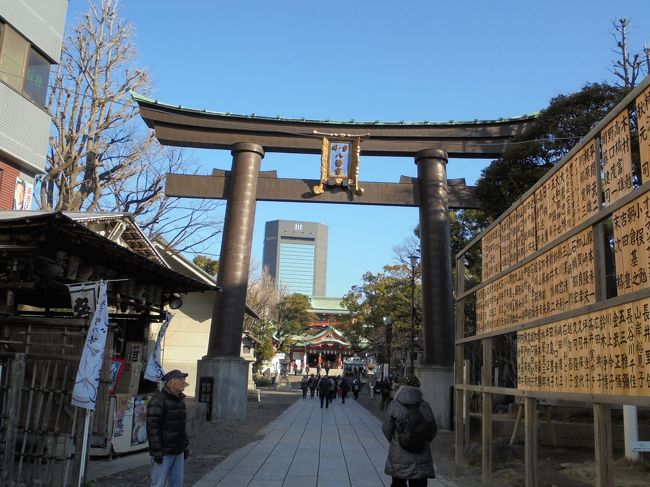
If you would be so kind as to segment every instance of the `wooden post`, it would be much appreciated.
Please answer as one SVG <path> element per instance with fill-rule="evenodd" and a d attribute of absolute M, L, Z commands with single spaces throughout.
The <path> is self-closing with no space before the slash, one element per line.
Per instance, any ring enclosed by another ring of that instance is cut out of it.
<path fill-rule="evenodd" d="M 612 432 L 611 407 L 609 404 L 593 403 L 594 419 L 594 429 L 596 476 L 596 487 L 609 487 L 613 485 L 613 455 Z"/>
<path fill-rule="evenodd" d="M 509 444 L 512 445 L 515 443 L 518 434 L 521 421 L 522 417 L 523 417 L 524 407 L 523 403 L 519 403 L 518 410 L 513 430 Z"/>
<path fill-rule="evenodd" d="M 455 445 L 454 474 L 455 478 L 459 478 L 462 474 L 464 459 L 464 431 L 465 427 L 464 408 L 464 400 L 465 394 L 463 389 L 456 389 L 454 400 L 455 430 Z M 464 383 L 464 344 L 457 344 L 455 347 L 455 383 L 458 384 Z M 464 306 L 465 304 L 464 299 L 456 302 L 455 309 L 456 331 L 456 339 L 464 338 L 464 325 L 465 319 Z M 456 291 L 458 295 L 464 293 L 465 269 L 464 256 L 456 260 L 456 272 L 457 276 Z"/>
<path fill-rule="evenodd" d="M 470 417 L 470 391 L 464 391 L 464 410 L 465 426 L 464 431 L 464 440 L 466 444 L 469 444 L 471 431 L 470 424 L 471 426 Z M 471 384 L 471 378 L 470 361 L 466 359 L 463 364 L 464 376 L 464 384 Z"/>
<path fill-rule="evenodd" d="M 114 330 L 109 327 L 107 335 L 104 352 L 104 356 L 100 378 L 98 386 L 98 392 L 95 411 L 93 418 L 92 433 L 99 436 L 106 436 L 112 428 L 112 418 L 109 418 L 109 401 L 108 390 L 112 382 L 111 369 L 113 350 Z"/>
<path fill-rule="evenodd" d="M 533 397 L 527 397 L 524 399 L 525 419 L 525 487 L 536 487 L 537 458 L 538 440 L 537 417 L 537 400 Z"/>
<path fill-rule="evenodd" d="M 25 353 L 17 353 L 12 363 L 10 380 L 9 405 L 7 417 L 3 458 L 2 473 L 0 477 L 0 485 L 9 485 L 13 479 L 14 459 L 14 455 L 21 410 L 21 401 L 25 370 Z"/>
<path fill-rule="evenodd" d="M 492 400 L 492 393 L 482 393 L 483 402 L 482 407 L 482 475 L 481 487 L 487 487 L 491 486 L 492 461 L 492 426 L 491 422 Z M 482 340 L 483 356 L 482 381 L 482 386 L 492 386 L 492 338 L 486 338 Z"/>

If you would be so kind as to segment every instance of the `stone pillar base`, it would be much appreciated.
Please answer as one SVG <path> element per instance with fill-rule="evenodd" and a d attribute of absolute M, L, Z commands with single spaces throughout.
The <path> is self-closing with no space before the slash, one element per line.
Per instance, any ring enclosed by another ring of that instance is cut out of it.
<path fill-rule="evenodd" d="M 278 381 L 276 381 L 276 390 L 287 391 L 291 390 L 291 385 L 289 381 L 288 376 L 287 374 L 284 374 L 280 376 Z"/>
<path fill-rule="evenodd" d="M 256 386 L 255 382 L 253 378 L 253 367 L 254 361 L 247 361 L 247 362 L 249 366 L 248 372 L 248 376 L 247 389 L 250 391 L 254 391 L 256 390 Z"/>
<path fill-rule="evenodd" d="M 439 428 L 447 430 L 451 429 L 452 419 L 451 404 L 453 391 L 452 390 L 454 383 L 454 370 L 453 366 L 424 365 L 416 368 L 415 373 L 421 383 L 420 387 L 423 397 L 430 405 L 434 413 Z"/>
<path fill-rule="evenodd" d="M 239 357 L 221 356 L 223 357 L 203 357 L 197 364 L 197 374 L 196 397 L 200 397 L 198 389 L 201 377 L 212 377 L 214 380 L 212 396 L 212 420 L 219 419 L 245 419 L 247 410 L 247 392 L 249 369 L 249 362 Z"/>

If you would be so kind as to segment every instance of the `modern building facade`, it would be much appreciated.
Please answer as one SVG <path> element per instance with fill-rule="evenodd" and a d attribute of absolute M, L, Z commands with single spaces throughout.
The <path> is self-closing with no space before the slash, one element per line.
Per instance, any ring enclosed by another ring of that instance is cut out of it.
<path fill-rule="evenodd" d="M 30 209 L 34 187 L 34 176 L 44 170 L 51 123 L 51 118 L 45 108 L 48 83 L 52 65 L 58 63 L 60 59 L 68 0 L 3 0 L 0 4 L 0 209 Z"/>
<path fill-rule="evenodd" d="M 328 226 L 319 223 L 283 220 L 266 222 L 263 257 L 263 266 L 268 268 L 270 276 L 274 279 L 278 286 L 289 294 L 300 293 L 309 296 L 326 296 Z"/>

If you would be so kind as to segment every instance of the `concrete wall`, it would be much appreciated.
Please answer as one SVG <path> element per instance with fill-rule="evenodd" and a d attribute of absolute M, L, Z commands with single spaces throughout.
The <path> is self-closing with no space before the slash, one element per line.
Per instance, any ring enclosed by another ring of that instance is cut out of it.
<path fill-rule="evenodd" d="M 3 0 L 0 9 L 0 17 L 3 18 L 55 63 L 59 62 L 62 47 L 66 14 L 69 0 Z"/>
<path fill-rule="evenodd" d="M 17 165 L 19 169 L 32 176 L 43 171 L 48 142 L 51 119 L 47 113 L 4 84 L 0 82 L 0 153 L 5 161 Z M 0 4 L 0 17 L 26 38 L 33 45 L 42 52 L 54 63 L 59 63 L 61 53 L 68 0 L 3 0 Z"/>
<path fill-rule="evenodd" d="M 191 384 L 185 392 L 189 397 L 193 395 L 197 381 L 197 361 L 204 357 L 207 351 L 215 291 L 199 292 L 182 295 L 183 305 L 179 310 L 168 310 L 175 316 L 168 328 L 162 344 L 162 355 L 163 367 L 165 371 L 179 369 L 189 374 L 187 380 Z M 155 341 L 160 325 L 151 325 L 150 338 Z M 242 358 L 251 361 L 249 372 L 249 380 L 251 379 L 252 365 L 254 354 L 242 354 Z"/>
<path fill-rule="evenodd" d="M 51 119 L 48 113 L 32 103 L 5 84 L 0 81 L 0 152 L 7 161 L 15 164 L 26 173 L 32 175 L 44 171 Z"/>

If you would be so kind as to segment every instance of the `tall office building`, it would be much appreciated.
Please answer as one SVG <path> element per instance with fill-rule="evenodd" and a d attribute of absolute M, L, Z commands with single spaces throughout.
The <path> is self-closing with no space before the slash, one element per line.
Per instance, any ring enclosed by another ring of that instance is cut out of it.
<path fill-rule="evenodd" d="M 263 266 L 268 268 L 270 275 L 281 288 L 285 288 L 288 293 L 299 293 L 311 296 L 326 296 L 328 226 L 322 224 L 311 222 L 276 220 L 266 222 L 263 258 Z"/>
<path fill-rule="evenodd" d="M 50 130 L 52 120 L 45 107 L 51 65 L 59 63 L 62 47 L 64 26 L 68 0 L 12 0 L 0 2 L 0 209 L 30 209 L 34 187 L 34 177 L 44 170 Z"/>

